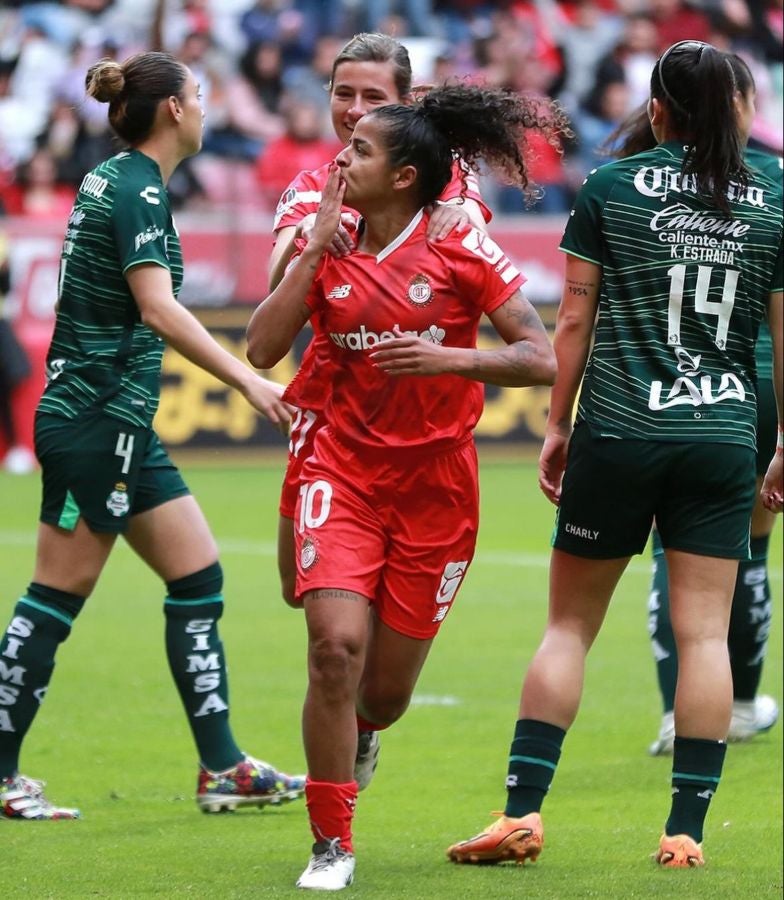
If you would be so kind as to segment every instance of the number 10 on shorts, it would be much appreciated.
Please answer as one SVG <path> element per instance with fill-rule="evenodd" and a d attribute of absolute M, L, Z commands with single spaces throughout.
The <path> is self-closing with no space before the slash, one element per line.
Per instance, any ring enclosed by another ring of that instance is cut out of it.
<path fill-rule="evenodd" d="M 333 491 L 331 485 L 323 480 L 318 480 L 312 483 L 301 485 L 299 491 L 300 499 L 299 531 L 304 532 L 306 528 L 311 529 L 317 528 L 324 524 L 329 515 Z"/>

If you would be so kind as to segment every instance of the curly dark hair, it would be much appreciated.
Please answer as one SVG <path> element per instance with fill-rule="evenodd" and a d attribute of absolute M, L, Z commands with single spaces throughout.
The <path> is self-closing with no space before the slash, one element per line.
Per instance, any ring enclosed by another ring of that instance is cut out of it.
<path fill-rule="evenodd" d="M 530 153 L 527 133 L 536 131 L 560 151 L 562 138 L 571 137 L 568 119 L 562 109 L 552 101 L 502 89 L 465 85 L 448 85 L 432 89 L 411 106 L 394 105 L 382 107 L 368 114 L 382 123 L 390 164 L 394 167 L 413 165 L 418 173 L 419 198 L 423 206 L 434 202 L 451 178 L 452 163 L 456 157 L 462 160 L 464 173 L 469 169 L 475 170 L 481 158 L 510 183 L 519 187 L 529 198 L 536 193 L 529 184 L 527 157 Z"/>

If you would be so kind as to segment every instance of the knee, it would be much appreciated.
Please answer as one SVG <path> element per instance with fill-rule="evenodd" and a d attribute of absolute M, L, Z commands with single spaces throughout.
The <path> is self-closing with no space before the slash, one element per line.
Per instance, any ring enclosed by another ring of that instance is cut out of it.
<path fill-rule="evenodd" d="M 337 691 L 357 682 L 361 658 L 360 647 L 348 639 L 338 636 L 323 636 L 311 640 L 309 648 L 309 675 L 311 684 L 319 684 L 332 691 Z"/>

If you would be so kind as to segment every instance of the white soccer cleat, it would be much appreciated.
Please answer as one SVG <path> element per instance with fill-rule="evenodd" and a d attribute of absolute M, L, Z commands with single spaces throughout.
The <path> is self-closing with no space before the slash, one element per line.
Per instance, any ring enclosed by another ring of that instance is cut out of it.
<path fill-rule="evenodd" d="M 774 698 L 768 695 L 759 695 L 752 701 L 734 701 L 732 717 L 727 741 L 736 742 L 748 741 L 756 735 L 770 730 L 777 721 L 779 716 L 779 707 Z"/>
<path fill-rule="evenodd" d="M 358 791 L 364 790 L 369 784 L 377 767 L 380 748 L 380 739 L 378 731 L 360 731 L 358 737 L 358 745 L 354 768 L 354 779 L 358 786 Z"/>
<path fill-rule="evenodd" d="M 341 847 L 339 837 L 330 840 L 316 843 L 312 846 L 313 853 L 307 867 L 296 883 L 297 887 L 303 889 L 334 891 L 340 890 L 352 884 L 355 865 L 355 856 Z"/>
<path fill-rule="evenodd" d="M 654 756 L 671 755 L 673 751 L 675 733 L 674 724 L 674 713 L 671 711 L 663 714 L 662 720 L 658 737 L 649 747 L 648 751 L 650 755 Z"/>
<path fill-rule="evenodd" d="M 0 780 L 0 819 L 45 820 L 67 820 L 80 818 L 80 813 L 78 809 L 58 807 L 49 802 L 43 794 L 44 782 L 18 774 Z"/>

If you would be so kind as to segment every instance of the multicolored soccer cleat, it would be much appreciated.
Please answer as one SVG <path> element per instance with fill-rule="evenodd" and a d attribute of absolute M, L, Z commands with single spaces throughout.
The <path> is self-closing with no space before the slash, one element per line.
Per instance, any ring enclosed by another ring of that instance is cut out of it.
<path fill-rule="evenodd" d="M 541 852 L 544 842 L 542 821 L 538 812 L 532 812 L 521 818 L 515 818 L 496 813 L 500 817 L 489 828 L 472 838 L 450 846 L 447 851 L 447 855 L 450 860 L 457 863 L 482 864 L 492 864 L 513 859 L 518 864 L 523 864 L 528 860 L 535 862 Z"/>
<path fill-rule="evenodd" d="M 291 776 L 277 770 L 269 764 L 246 755 L 236 766 L 222 772 L 212 772 L 200 765 L 196 801 L 198 806 L 204 813 L 214 813 L 233 810 L 246 806 L 280 805 L 297 799 L 303 794 L 305 786 L 305 776 Z"/>
<path fill-rule="evenodd" d="M 56 807 L 43 796 L 45 782 L 29 778 L 20 774 L 0 779 L 0 819 L 53 820 L 80 819 L 80 811 L 76 809 Z"/>
<path fill-rule="evenodd" d="M 660 840 L 659 848 L 655 855 L 656 862 L 664 867 L 699 867 L 705 864 L 701 846 L 690 836 L 683 834 L 671 836 L 663 834 Z"/>

